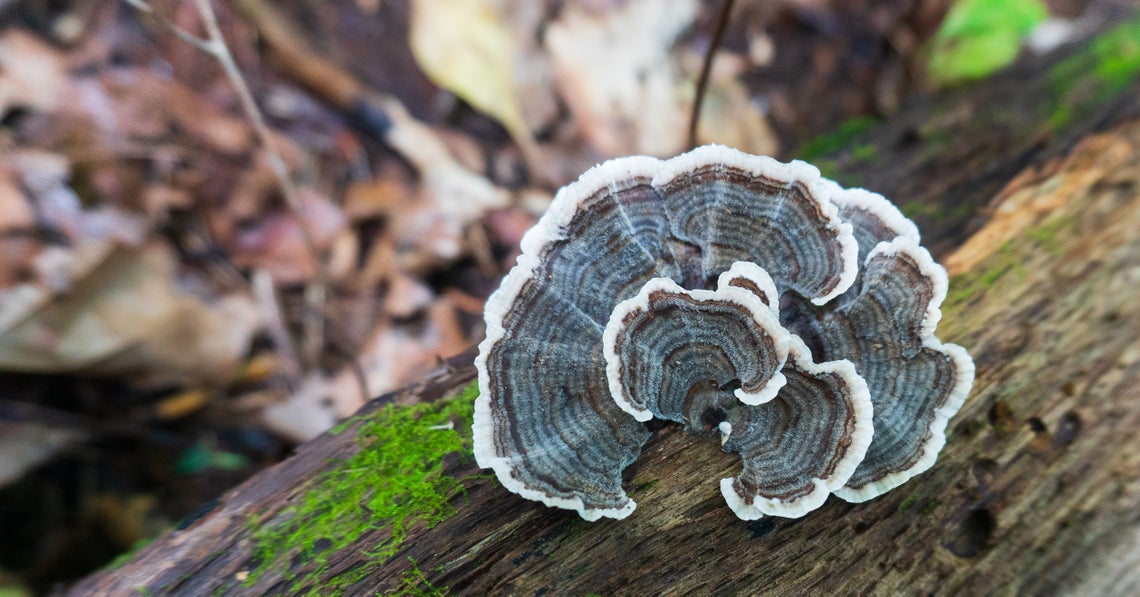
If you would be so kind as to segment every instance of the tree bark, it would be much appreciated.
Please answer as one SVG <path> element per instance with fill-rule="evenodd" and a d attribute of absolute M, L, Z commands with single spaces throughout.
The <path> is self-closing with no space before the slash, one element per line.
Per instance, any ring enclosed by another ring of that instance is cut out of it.
<path fill-rule="evenodd" d="M 328 576 L 363 569 L 346 594 L 392 593 L 406 590 L 501 594 L 722 593 L 994 593 L 1140 593 L 1140 275 L 1140 91 L 1135 69 L 1113 79 L 1100 69 L 1106 42 L 1093 42 L 1026 63 L 965 90 L 921 100 L 854 142 L 875 152 L 848 150 L 822 164 L 838 179 L 880 191 L 916 216 L 928 246 L 953 274 L 938 336 L 967 347 L 978 365 L 973 393 L 948 428 L 948 442 L 934 468 L 880 498 L 858 505 L 834 499 L 801 519 L 738 520 L 722 501 L 717 480 L 735 473 L 737 457 L 672 425 L 658 431 L 625 475 L 638 508 L 627 520 L 585 523 L 573 512 L 551 509 L 513 495 L 476 469 L 470 459 L 448 459 L 445 473 L 464 480 L 465 493 L 452 498 L 455 514 L 433 526 L 414 525 L 395 555 L 377 563 L 367 555 L 385 531 L 370 531 L 329 556 Z M 434 400 L 454 393 L 474 379 L 471 350 L 413 387 L 375 400 L 347 428 L 308 443 L 293 457 L 225 494 L 207 512 L 160 537 L 125 564 L 94 575 L 71 587 L 70 594 L 267 594 L 322 589 L 292 582 L 313 569 L 313 562 L 294 553 L 275 562 L 255 562 L 251 517 L 266 525 L 280 520 L 329 465 L 358 449 L 354 431 L 383 404 Z"/>

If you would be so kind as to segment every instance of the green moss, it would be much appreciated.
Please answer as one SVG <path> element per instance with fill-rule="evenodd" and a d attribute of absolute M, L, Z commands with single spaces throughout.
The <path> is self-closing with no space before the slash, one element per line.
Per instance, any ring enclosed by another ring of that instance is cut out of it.
<path fill-rule="evenodd" d="M 1062 234 L 1072 227 L 1074 220 L 1072 216 L 1054 218 L 1041 225 L 1029 228 L 1024 232 L 1022 240 L 1005 242 L 995 254 L 986 259 L 982 269 L 955 276 L 951 278 L 947 297 L 943 304 L 944 312 L 955 309 L 991 287 L 1012 272 L 1016 275 L 1022 275 L 1025 271 L 1024 261 L 1027 254 L 1041 252 L 1056 255 L 1063 249 Z"/>
<path fill-rule="evenodd" d="M 832 132 L 815 137 L 800 146 L 794 153 L 800 159 L 810 162 L 817 162 L 821 157 L 834 155 L 847 148 L 859 137 L 875 126 L 880 120 L 869 117 L 856 117 L 843 122 Z"/>
<path fill-rule="evenodd" d="M 877 151 L 875 145 L 867 143 L 856 146 L 851 150 L 852 156 L 854 159 L 862 162 L 869 163 L 874 161 L 877 155 Z"/>
<path fill-rule="evenodd" d="M 154 541 L 161 533 L 152 536 L 137 540 L 128 550 L 118 555 L 101 570 L 105 571 L 113 570 L 120 567 L 129 561 L 142 549 Z"/>
<path fill-rule="evenodd" d="M 1026 237 L 1032 240 L 1043 250 L 1047 253 L 1055 256 L 1061 251 L 1062 245 L 1061 241 L 1059 237 L 1064 231 L 1071 228 L 1075 220 L 1074 216 L 1068 216 L 1053 219 L 1040 226 L 1035 227 L 1026 231 Z"/>
<path fill-rule="evenodd" d="M 639 492 L 644 491 L 652 488 L 656 486 L 660 483 L 660 479 L 654 479 L 641 483 L 634 487 L 633 492 Z"/>
<path fill-rule="evenodd" d="M 1024 273 L 1021 256 L 1017 254 L 1011 242 L 1006 242 L 995 254 L 986 260 L 986 268 L 980 271 L 973 271 L 952 277 L 950 281 L 948 294 L 943 304 L 943 311 L 953 310 L 988 289 L 994 284 L 1011 272 Z"/>
<path fill-rule="evenodd" d="M 291 568 L 282 575 L 293 582 L 292 592 L 318 592 L 323 595 L 336 594 L 368 575 L 398 552 L 410 527 L 421 523 L 431 527 L 455 513 L 450 500 L 463 491 L 462 481 L 443 474 L 442 457 L 456 452 L 471 459 L 471 423 L 474 399 L 478 393 L 477 384 L 471 383 L 459 396 L 431 403 L 406 406 L 390 405 L 354 420 L 359 451 L 344 460 L 329 466 L 279 519 L 265 525 L 252 518 L 255 545 L 252 559 L 257 567 L 246 581 L 250 585 L 268 569 L 293 564 L 307 572 L 300 576 Z M 329 557 L 351 544 L 367 532 L 377 535 L 379 542 L 366 553 L 365 563 L 347 572 L 328 577 Z M 413 574 L 419 573 L 413 562 Z"/>
<path fill-rule="evenodd" d="M 411 568 L 402 574 L 400 589 L 396 594 L 402 596 L 429 597 L 442 597 L 447 595 L 448 587 L 436 587 L 428 581 L 418 566 L 417 562 L 412 558 L 408 558 Z"/>
<path fill-rule="evenodd" d="M 1120 90 L 1132 82 L 1140 70 L 1140 19 L 1135 19 L 1121 25 L 1107 34 L 1099 37 L 1093 43 L 1091 49 L 1093 54 L 1099 58 L 1097 65 L 1093 72 L 1100 81 L 1114 90 Z"/>
<path fill-rule="evenodd" d="M 939 504 L 938 500 L 934 499 L 929 499 L 924 505 L 921 511 L 921 515 L 930 515 L 936 509 Z"/>
<path fill-rule="evenodd" d="M 899 507 L 899 512 L 904 513 L 912 507 L 917 500 L 917 497 L 914 493 L 906 497 Z"/>
<path fill-rule="evenodd" d="M 909 201 L 899 207 L 900 211 L 910 219 L 926 218 L 931 222 L 936 223 L 947 218 L 964 218 L 969 216 L 973 208 L 968 204 L 964 203 L 953 207 L 949 207 L 945 205 L 920 201 Z"/>
<path fill-rule="evenodd" d="M 1049 85 L 1055 99 L 1054 108 L 1048 119 L 1048 127 L 1053 130 L 1059 130 L 1071 122 L 1081 120 L 1095 109 L 1105 104 L 1135 81 L 1140 72 L 1140 17 L 1133 17 L 1093 40 L 1086 49 L 1060 62 L 1050 70 Z"/>

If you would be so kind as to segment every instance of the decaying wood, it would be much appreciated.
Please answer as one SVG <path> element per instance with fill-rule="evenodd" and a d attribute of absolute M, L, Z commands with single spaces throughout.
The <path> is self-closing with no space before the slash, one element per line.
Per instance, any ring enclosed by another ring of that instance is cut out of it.
<path fill-rule="evenodd" d="M 950 426 L 947 446 L 935 468 L 877 500 L 855 505 L 832 498 L 824 507 L 800 519 L 737 520 L 722 501 L 716 480 L 732 474 L 738 460 L 713 443 L 669 426 L 658 432 L 628 472 L 628 490 L 640 506 L 628 520 L 585 523 L 573 512 L 550 509 L 510 494 L 491 479 L 473 479 L 453 502 L 458 512 L 432 528 L 415 527 L 396 555 L 375 567 L 350 594 L 394 593 L 414 558 L 424 582 L 452 593 L 578 594 L 645 593 L 988 593 L 998 590 L 1077 593 L 1140 593 L 1140 246 L 1140 85 L 1135 81 L 1112 98 L 1080 105 L 1079 117 L 1061 127 L 1048 117 L 1071 89 L 1094 84 L 1091 63 L 1057 90 L 1056 64 L 1031 64 L 933 104 L 913 107 L 870 134 L 877 158 L 843 156 L 834 164 L 840 173 L 904 203 L 926 206 L 920 221 L 928 243 L 954 274 L 939 336 L 969 348 L 979 368 L 974 391 Z M 301 494 L 327 463 L 355 450 L 352 427 L 304 445 L 297 455 L 224 495 L 207 513 L 158 539 L 124 565 L 90 577 L 72 588 L 72 594 L 276 594 L 290 590 L 281 573 L 262 573 L 253 584 L 242 583 L 251 566 L 250 515 L 270 521 Z M 473 379 L 470 351 L 415 388 L 376 400 L 368 409 L 390 401 L 434 400 Z M 378 535 L 366 532 L 357 543 L 332 555 L 331 574 L 359 566 Z M 448 471 L 458 478 L 476 474 L 473 463 L 455 462 Z M 309 561 L 280 561 L 281 570 L 303 575 Z M 1077 49 L 1066 60 L 1085 60 Z"/>

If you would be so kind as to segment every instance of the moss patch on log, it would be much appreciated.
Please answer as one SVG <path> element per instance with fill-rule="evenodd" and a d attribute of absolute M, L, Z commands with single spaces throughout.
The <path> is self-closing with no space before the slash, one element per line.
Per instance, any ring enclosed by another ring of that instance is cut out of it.
<path fill-rule="evenodd" d="M 1002 243 L 1000 247 L 969 271 L 950 277 L 947 296 L 941 307 L 943 316 L 942 337 L 948 341 L 961 341 L 961 337 L 971 330 L 962 329 L 962 322 L 970 318 L 963 317 L 963 311 L 970 308 L 990 292 L 1004 292 L 1018 287 L 1039 258 L 1043 255 L 1053 259 L 1062 259 L 1066 243 L 1073 233 L 1077 219 L 1069 213 L 1056 213 L 1037 225 L 1026 229 L 1013 239 Z"/>
<path fill-rule="evenodd" d="M 865 141 L 868 135 L 879 123 L 878 119 L 870 117 L 855 117 L 844 122 L 831 132 L 819 135 L 800 145 L 794 153 L 794 157 L 813 163 L 821 172 L 823 176 L 830 178 L 846 186 L 858 186 L 859 182 L 852 173 L 838 169 L 837 156 L 849 153 L 855 161 L 867 163 L 873 162 L 877 156 L 876 146 Z"/>
<path fill-rule="evenodd" d="M 1082 51 L 1065 59 L 1051 69 L 1049 83 L 1055 99 L 1053 111 L 1046 122 L 1051 130 L 1062 129 L 1071 122 L 1080 121 L 1114 98 L 1140 76 L 1140 17 L 1134 17 L 1098 36 Z"/>
<path fill-rule="evenodd" d="M 834 131 L 816 136 L 803 144 L 794 152 L 797 158 L 813 163 L 822 157 L 838 153 L 847 148 L 866 133 L 879 123 L 879 119 L 868 117 L 857 117 L 848 120 L 839 125 Z"/>
<path fill-rule="evenodd" d="M 423 524 L 430 528 L 456 512 L 451 500 L 463 492 L 463 480 L 444 475 L 444 458 L 457 453 L 461 459 L 472 459 L 471 428 L 474 401 L 479 389 L 474 382 L 456 396 L 436 402 L 406 406 L 390 405 L 357 418 L 333 431 L 338 434 L 354 427 L 359 450 L 344 460 L 328 467 L 298 499 L 298 503 L 265 523 L 251 518 L 255 545 L 252 558 L 255 567 L 246 580 L 247 587 L 268 571 L 284 566 L 280 574 L 292 584 L 289 593 L 338 594 L 385 563 L 398 551 L 412 525 Z M 331 570 L 331 557 L 367 533 L 376 535 L 376 545 L 367 554 L 366 565 L 339 572 Z"/>

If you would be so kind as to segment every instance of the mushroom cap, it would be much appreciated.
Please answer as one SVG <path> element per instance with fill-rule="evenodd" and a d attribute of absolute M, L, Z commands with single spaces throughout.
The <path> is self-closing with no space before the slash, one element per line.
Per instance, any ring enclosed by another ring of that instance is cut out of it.
<path fill-rule="evenodd" d="M 751 520 L 765 515 L 799 517 L 821 506 L 831 492 L 841 489 L 863 459 L 873 437 L 871 397 L 866 384 L 849 360 L 813 363 L 809 350 L 799 338 L 791 336 L 788 364 L 783 372 L 788 381 L 774 400 L 763 408 L 735 408 L 728 416 L 732 432 L 722 448 L 742 454 L 743 468 L 741 475 L 721 480 L 721 491 L 731 509 L 742 519 Z"/>
<path fill-rule="evenodd" d="M 636 459 L 650 433 L 642 422 L 654 418 L 681 422 L 691 431 L 719 430 L 724 448 L 741 454 L 743 472 L 721 483 L 729 506 L 743 519 L 768 514 L 797 517 L 821 505 L 832 490 L 846 497 L 867 495 L 931 464 L 942 444 L 945 425 L 968 391 L 973 367 L 963 349 L 940 343 L 933 335 L 946 285 L 945 274 L 918 245 L 918 230 L 884 198 L 866 191 L 842 189 L 804 162 L 783 163 L 717 146 L 706 146 L 666 161 L 645 157 L 620 158 L 597 166 L 558 192 L 547 213 L 524 237 L 518 262 L 486 304 L 487 336 L 476 359 L 480 388 L 473 425 L 476 462 L 494 470 L 503 486 L 524 497 L 578 512 L 586 520 L 627 517 L 636 506 L 621 489 L 621 471 Z M 880 407 L 891 417 L 911 417 L 880 449 Z M 890 380 L 901 379 L 919 389 L 900 392 Z M 901 292 L 908 283 L 919 291 Z"/>
<path fill-rule="evenodd" d="M 786 380 L 780 372 L 787 358 L 790 335 L 779 323 L 777 316 L 757 295 L 746 289 L 724 284 L 713 290 L 685 290 L 668 278 L 654 278 L 645 284 L 639 294 L 616 305 L 603 335 L 603 346 L 611 395 L 619 407 L 639 421 L 647 421 L 654 417 L 679 422 L 691 421 L 700 416 L 685 407 L 691 387 L 712 381 L 717 388 L 735 386 L 732 394 L 744 404 L 758 405 L 773 399 Z"/>
<path fill-rule="evenodd" d="M 857 286 L 834 310 L 817 311 L 813 317 L 787 316 L 784 323 L 814 345 L 812 352 L 822 358 L 848 357 L 869 386 L 874 406 L 875 440 L 847 485 L 835 493 L 846 501 L 861 502 L 878 496 L 932 467 L 945 441 L 945 429 L 950 417 L 959 410 L 972 385 L 975 365 L 961 346 L 942 343 L 934 334 L 947 288 L 947 274 L 909 234 L 878 243 L 866 257 Z"/>

